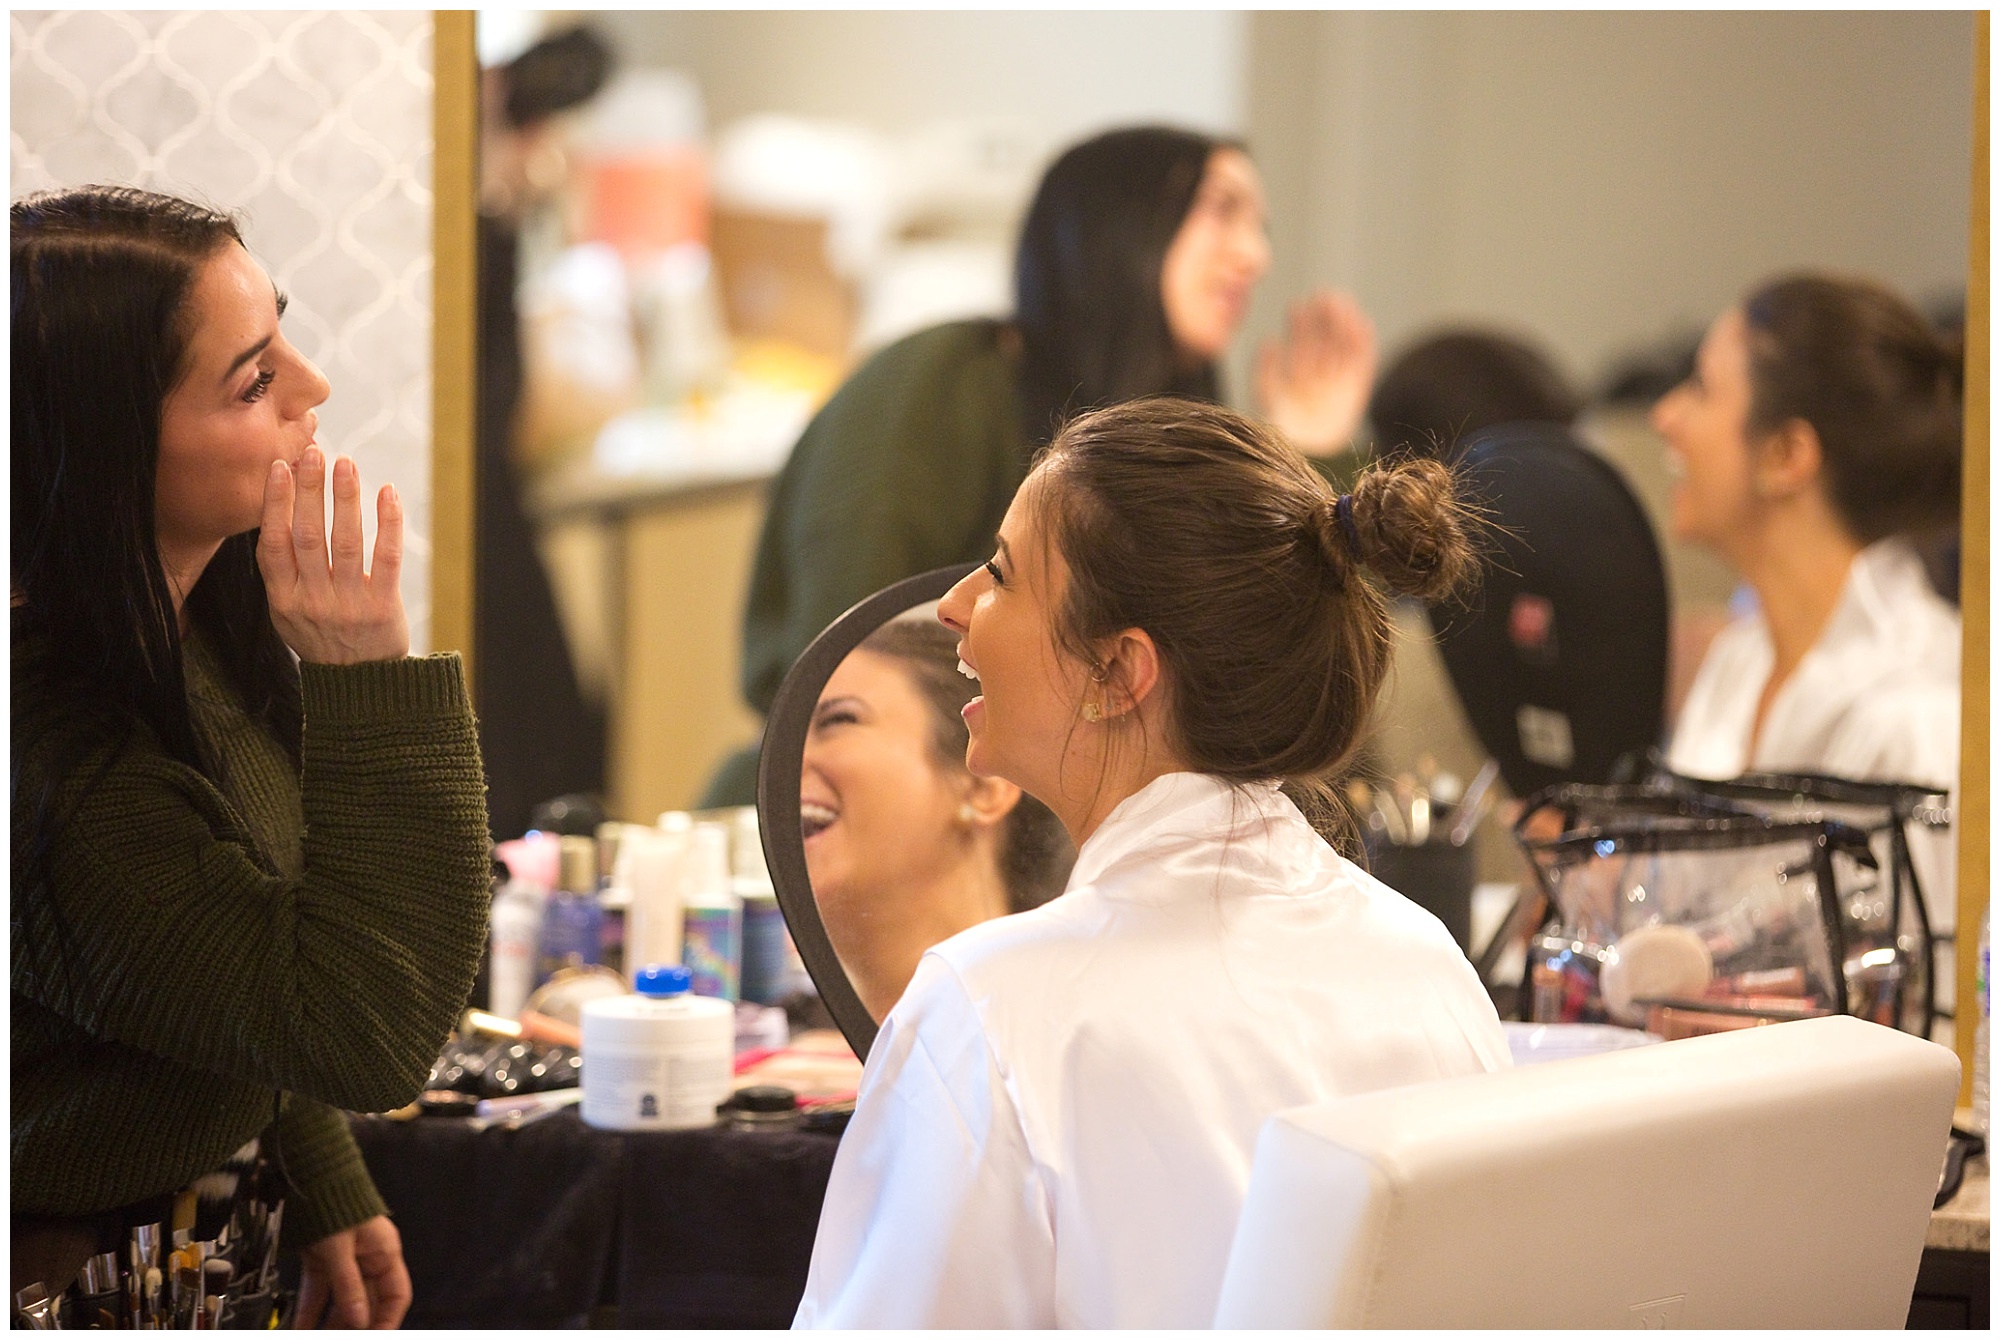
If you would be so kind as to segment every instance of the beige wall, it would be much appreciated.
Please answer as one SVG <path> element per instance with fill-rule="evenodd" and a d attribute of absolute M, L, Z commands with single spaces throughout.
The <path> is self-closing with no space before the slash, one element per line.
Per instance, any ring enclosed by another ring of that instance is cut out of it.
<path fill-rule="evenodd" d="M 590 18 L 633 63 L 684 68 L 700 80 L 713 127 L 755 111 L 850 119 L 885 132 L 908 130 L 942 117 L 1015 119 L 1049 146 L 1112 124 L 1157 118 L 1217 131 L 1240 130 L 1248 15 L 1238 12 L 953 12 L 604 11 Z"/>
<path fill-rule="evenodd" d="M 1430 323 L 1460 318 L 1502 322 L 1541 334 L 1575 375 L 1595 379 L 1614 356 L 1707 320 L 1756 279 L 1793 264 L 1832 265 L 1874 271 L 1922 301 L 1962 286 L 1965 274 L 1973 16 L 1964 13 L 1424 14 L 1268 13 L 1251 18 L 1248 132 L 1272 185 L 1278 268 L 1251 319 L 1269 330 L 1284 296 L 1315 282 L 1351 286 L 1361 295 L 1391 348 Z"/>

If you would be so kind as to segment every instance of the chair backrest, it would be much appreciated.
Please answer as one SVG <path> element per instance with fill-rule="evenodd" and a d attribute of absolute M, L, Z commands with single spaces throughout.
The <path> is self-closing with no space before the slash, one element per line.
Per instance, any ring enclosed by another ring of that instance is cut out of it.
<path fill-rule="evenodd" d="M 1949 1049 L 1854 1018 L 1838 1015 L 1368 1094 L 1278 1114 L 1262 1130 L 1215 1317 L 1217 1327 L 1901 1327 L 1905 1320 L 1949 1134 L 1960 1069 Z"/>
<path fill-rule="evenodd" d="M 1626 760 L 1639 760 L 1661 741 L 1666 691 L 1669 606 L 1664 564 L 1647 514 L 1618 470 L 1561 424 L 1525 423 L 1488 428 L 1468 438 L 1452 462 L 1495 525 L 1496 553 L 1469 605 L 1441 604 L 1430 610 L 1439 650 L 1470 723 L 1516 796 L 1563 782 L 1608 783 Z"/>

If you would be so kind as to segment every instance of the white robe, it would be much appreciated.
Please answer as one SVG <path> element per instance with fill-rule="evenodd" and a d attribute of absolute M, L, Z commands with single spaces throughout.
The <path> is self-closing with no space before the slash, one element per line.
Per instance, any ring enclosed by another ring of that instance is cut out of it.
<path fill-rule="evenodd" d="M 1773 670 L 1775 650 L 1761 612 L 1734 621 L 1716 637 L 1696 676 L 1676 726 L 1667 761 L 1676 772 L 1723 780 L 1751 771 L 1823 773 L 1860 780 L 1908 781 L 1957 791 L 1960 747 L 1961 618 L 1933 591 L 1917 556 L 1903 541 L 1878 541 L 1856 556 L 1828 625 L 1771 702 L 1753 755 L 1749 742 L 1758 702 Z M 1955 923 L 1955 845 L 1950 833 L 1914 835 L 1912 846 L 1934 931 L 1949 931 Z"/>
<path fill-rule="evenodd" d="M 1259 1128 L 1270 1114 L 1302 1103 L 1509 1066 L 1508 1049 L 1494 1009 L 1468 961 L 1436 919 L 1334 853 L 1273 784 L 1233 790 L 1212 777 L 1183 773 L 1160 778 L 1120 805 L 1082 847 L 1066 894 L 1039 909 L 975 926 L 929 951 L 870 1051 L 856 1112 L 835 1160 L 797 1325 L 825 1327 L 1205 1327 L 1210 1323 Z"/>

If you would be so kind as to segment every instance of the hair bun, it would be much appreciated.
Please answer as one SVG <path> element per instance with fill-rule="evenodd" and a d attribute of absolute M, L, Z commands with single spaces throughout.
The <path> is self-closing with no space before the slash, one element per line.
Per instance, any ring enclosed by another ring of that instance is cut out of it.
<path fill-rule="evenodd" d="M 1455 593 L 1469 582 L 1478 568 L 1474 515 L 1459 496 L 1455 477 L 1447 466 L 1428 458 L 1409 458 L 1369 467 L 1356 480 L 1351 497 L 1351 528 L 1342 524 L 1337 503 L 1327 509 L 1322 541 L 1330 553 L 1350 551 L 1394 593 L 1434 601 Z"/>

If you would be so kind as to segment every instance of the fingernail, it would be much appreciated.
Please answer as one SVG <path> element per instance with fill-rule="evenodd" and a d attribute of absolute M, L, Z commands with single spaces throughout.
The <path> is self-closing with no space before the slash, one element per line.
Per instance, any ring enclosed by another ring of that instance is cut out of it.
<path fill-rule="evenodd" d="M 281 480 L 287 476 L 289 472 L 286 463 L 281 460 L 277 460 L 272 463 L 270 474 L 270 479 L 274 482 Z"/>

